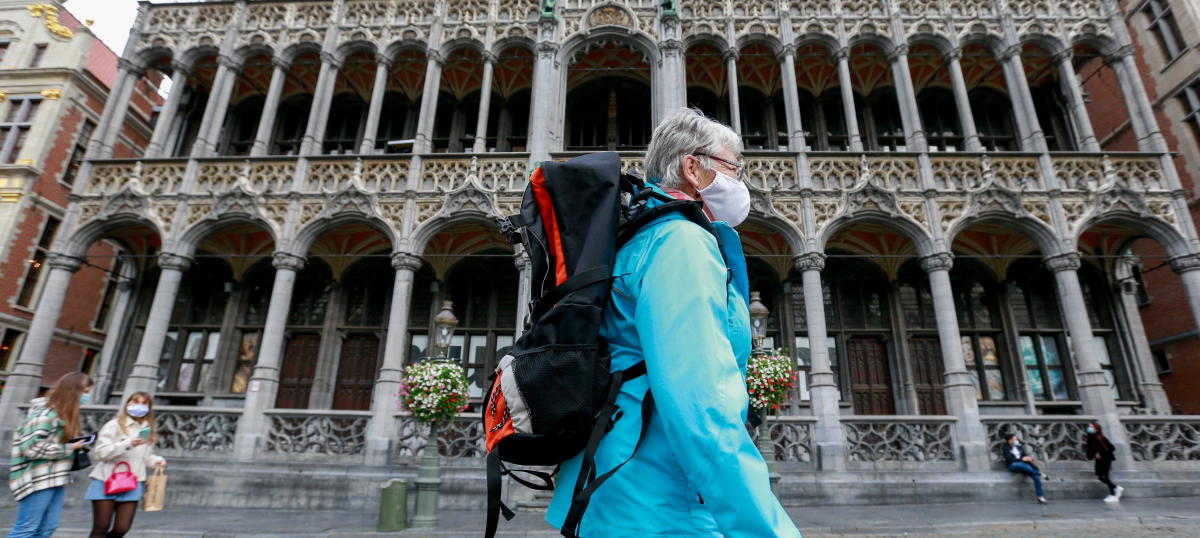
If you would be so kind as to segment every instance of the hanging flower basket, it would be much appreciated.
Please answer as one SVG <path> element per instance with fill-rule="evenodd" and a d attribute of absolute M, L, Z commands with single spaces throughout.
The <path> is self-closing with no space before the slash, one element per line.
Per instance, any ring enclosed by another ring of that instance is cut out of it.
<path fill-rule="evenodd" d="M 747 385 L 751 406 L 759 410 L 775 409 L 787 400 L 789 391 L 795 387 L 797 378 L 793 366 L 791 356 L 787 349 L 778 349 L 768 351 L 756 352 L 752 354 L 749 360 L 747 370 Z"/>
<path fill-rule="evenodd" d="M 401 393 L 404 406 L 417 421 L 435 424 L 446 423 L 453 419 L 459 411 L 463 410 L 468 404 L 468 383 L 463 369 L 459 364 L 444 360 L 426 360 L 409 365 L 406 370 Z"/>

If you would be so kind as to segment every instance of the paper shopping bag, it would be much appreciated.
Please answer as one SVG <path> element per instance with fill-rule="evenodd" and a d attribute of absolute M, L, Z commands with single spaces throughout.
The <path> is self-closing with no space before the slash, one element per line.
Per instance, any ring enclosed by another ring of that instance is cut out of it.
<path fill-rule="evenodd" d="M 145 480 L 145 490 L 143 500 L 143 507 L 144 511 L 159 511 L 163 509 L 165 498 L 165 490 L 167 482 L 165 471 L 162 467 L 156 467 L 154 473 Z"/>

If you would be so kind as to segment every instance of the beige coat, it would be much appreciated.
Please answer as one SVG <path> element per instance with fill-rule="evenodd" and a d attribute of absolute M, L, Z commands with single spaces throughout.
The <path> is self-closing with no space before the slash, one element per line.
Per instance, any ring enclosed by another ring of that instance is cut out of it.
<path fill-rule="evenodd" d="M 153 453 L 153 448 L 148 442 L 136 447 L 132 445 L 143 425 L 128 417 L 126 424 L 126 432 L 123 434 L 118 426 L 116 417 L 103 425 L 90 454 L 94 466 L 89 476 L 100 481 L 107 480 L 119 463 L 126 462 L 139 481 L 144 481 L 148 475 L 146 470 L 165 460 Z"/>

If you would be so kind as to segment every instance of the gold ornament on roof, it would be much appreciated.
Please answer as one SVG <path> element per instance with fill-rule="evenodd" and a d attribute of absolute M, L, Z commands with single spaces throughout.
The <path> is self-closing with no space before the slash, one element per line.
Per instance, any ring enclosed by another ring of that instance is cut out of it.
<path fill-rule="evenodd" d="M 7 92 L 0 90 L 0 102 L 3 102 L 7 100 Z"/>
<path fill-rule="evenodd" d="M 60 99 L 64 92 L 60 89 L 47 89 L 40 92 L 43 97 L 47 99 L 54 100 Z"/>
<path fill-rule="evenodd" d="M 64 26 L 59 22 L 58 13 L 58 7 L 50 4 L 33 4 L 26 7 L 34 18 L 44 17 L 46 22 L 47 29 L 53 34 L 65 39 L 71 39 L 74 35 L 71 29 Z"/>

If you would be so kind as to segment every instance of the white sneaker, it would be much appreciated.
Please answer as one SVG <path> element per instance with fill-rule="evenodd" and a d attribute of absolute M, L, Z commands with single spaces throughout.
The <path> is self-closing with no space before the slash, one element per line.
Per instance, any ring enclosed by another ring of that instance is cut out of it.
<path fill-rule="evenodd" d="M 1122 497 L 1124 489 L 1126 489 L 1120 486 L 1116 487 L 1115 495 L 1118 500 Z"/>
<path fill-rule="evenodd" d="M 1039 496 L 1038 495 L 1037 500 L 1040 504 L 1048 504 L 1048 502 L 1044 496 Z"/>
<path fill-rule="evenodd" d="M 1103 501 L 1107 503 L 1112 503 L 1119 502 L 1119 498 L 1117 496 L 1113 495 L 1109 495 L 1104 498 Z"/>

